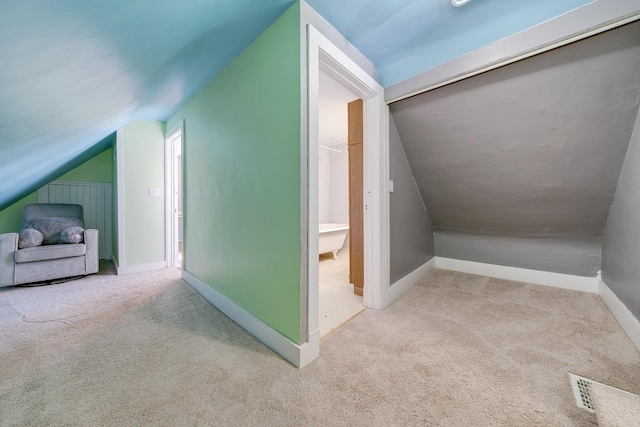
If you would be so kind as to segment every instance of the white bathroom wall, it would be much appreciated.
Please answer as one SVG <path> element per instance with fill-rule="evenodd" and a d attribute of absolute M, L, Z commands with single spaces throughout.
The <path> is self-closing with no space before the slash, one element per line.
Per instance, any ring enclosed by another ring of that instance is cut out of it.
<path fill-rule="evenodd" d="M 335 223 L 349 224 L 349 207 L 348 166 L 348 159 L 347 144 L 345 143 L 332 146 L 342 151 L 341 153 L 334 153 L 330 159 L 330 185 L 329 214 L 330 222 Z M 344 248 L 348 248 L 350 239 L 346 238 Z"/>
<path fill-rule="evenodd" d="M 330 146 L 341 151 L 340 153 L 320 148 L 319 169 L 319 223 L 336 223 L 349 224 L 349 216 L 348 167 L 348 160 L 347 143 Z M 348 238 L 344 247 L 348 248 Z"/>
<path fill-rule="evenodd" d="M 330 222 L 348 224 L 349 222 L 349 209 L 348 205 L 349 201 L 348 176 L 348 160 L 347 143 L 334 146 L 332 147 L 343 151 L 339 154 L 333 155 L 330 160 L 330 209 L 329 214 Z"/>
<path fill-rule="evenodd" d="M 320 149 L 319 168 L 319 223 L 327 223 L 332 222 L 330 219 L 330 194 L 331 190 L 330 181 L 331 183 L 330 174 L 331 174 L 330 167 L 330 162 L 328 150 Z"/>
<path fill-rule="evenodd" d="M 324 148 L 319 148 L 319 223 L 336 223 L 349 224 L 348 155 L 347 145 L 348 123 L 347 104 L 359 97 L 326 74 L 321 71 L 320 76 L 319 120 L 319 144 L 342 152 L 338 153 Z M 349 247 L 347 238 L 344 247 Z"/>

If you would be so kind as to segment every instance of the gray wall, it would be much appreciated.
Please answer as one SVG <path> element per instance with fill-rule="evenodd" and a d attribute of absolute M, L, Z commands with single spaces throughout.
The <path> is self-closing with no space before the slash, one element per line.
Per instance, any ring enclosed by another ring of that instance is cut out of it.
<path fill-rule="evenodd" d="M 389 157 L 390 178 L 394 183 L 394 192 L 390 194 L 390 280 L 392 284 L 414 270 L 428 260 L 434 256 L 434 248 L 433 231 L 429 217 L 417 187 L 398 133 L 392 115 L 389 119 L 390 138 Z"/>
<path fill-rule="evenodd" d="M 593 277 L 600 265 L 600 243 L 638 112 L 638 96 L 640 92 L 640 21 L 552 51 L 392 104 L 390 108 L 412 171 L 436 232 L 435 254 L 440 256 Z"/>
<path fill-rule="evenodd" d="M 640 23 L 636 23 L 391 105 L 391 110 L 414 175 L 435 228 L 474 234 L 528 237 L 594 237 L 602 234 L 638 110 L 638 93 L 640 89 Z"/>
<path fill-rule="evenodd" d="M 636 318 L 640 320 L 640 113 L 637 119 L 627 154 L 623 166 L 614 199 L 605 228 L 602 247 L 602 275 L 605 282 Z"/>
<path fill-rule="evenodd" d="M 529 238 L 496 236 L 474 235 L 442 230 L 435 230 L 435 249 L 437 256 L 485 263 L 532 269 L 590 277 L 594 277 L 600 268 L 601 258 L 600 237 L 567 239 L 549 238 Z"/>

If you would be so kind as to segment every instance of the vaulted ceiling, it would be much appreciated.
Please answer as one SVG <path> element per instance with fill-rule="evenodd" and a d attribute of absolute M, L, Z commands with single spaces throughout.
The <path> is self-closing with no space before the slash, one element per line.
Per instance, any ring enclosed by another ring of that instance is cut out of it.
<path fill-rule="evenodd" d="M 165 120 L 219 72 L 295 1 L 291 0 L 187 0 L 180 2 L 165 0 L 114 0 L 107 2 L 76 0 L 56 1 L 34 0 L 3 2 L 0 18 L 0 210 L 108 146 L 118 128 L 141 118 Z M 591 0 L 544 0 L 515 2 L 511 0 L 474 0 L 462 8 L 453 8 L 449 0 L 409 0 L 398 2 L 383 0 L 309 0 L 310 4 L 374 63 L 385 86 L 395 83 L 455 57 L 585 4 Z"/>
<path fill-rule="evenodd" d="M 113 0 L 108 2 L 77 0 L 55 1 L 38 0 L 4 2 L 0 16 L 0 144 L 0 210 L 26 190 L 32 191 L 52 178 L 67 164 L 78 158 L 93 154 L 91 148 L 122 126 L 141 118 L 164 120 L 217 74 L 292 4 L 294 0 L 191 0 L 180 2 L 165 0 Z"/>

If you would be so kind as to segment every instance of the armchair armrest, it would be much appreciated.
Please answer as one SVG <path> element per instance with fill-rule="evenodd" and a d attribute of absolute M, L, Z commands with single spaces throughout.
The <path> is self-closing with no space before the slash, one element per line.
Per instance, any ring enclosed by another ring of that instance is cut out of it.
<path fill-rule="evenodd" d="M 97 273 L 99 269 L 99 258 L 98 229 L 86 229 L 84 232 L 84 241 L 86 248 L 85 260 L 85 264 L 86 274 L 90 274 Z"/>
<path fill-rule="evenodd" d="M 15 284 L 15 253 L 18 249 L 19 233 L 6 233 L 4 234 L 0 234 L 0 287 L 5 286 L 10 286 Z"/>

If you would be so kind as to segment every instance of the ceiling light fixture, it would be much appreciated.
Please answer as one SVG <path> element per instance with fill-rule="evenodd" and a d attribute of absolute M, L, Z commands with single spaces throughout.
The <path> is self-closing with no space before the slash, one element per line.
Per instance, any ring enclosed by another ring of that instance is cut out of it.
<path fill-rule="evenodd" d="M 472 0 L 451 0 L 452 5 L 455 7 L 459 7 L 464 5 L 470 1 Z"/>

